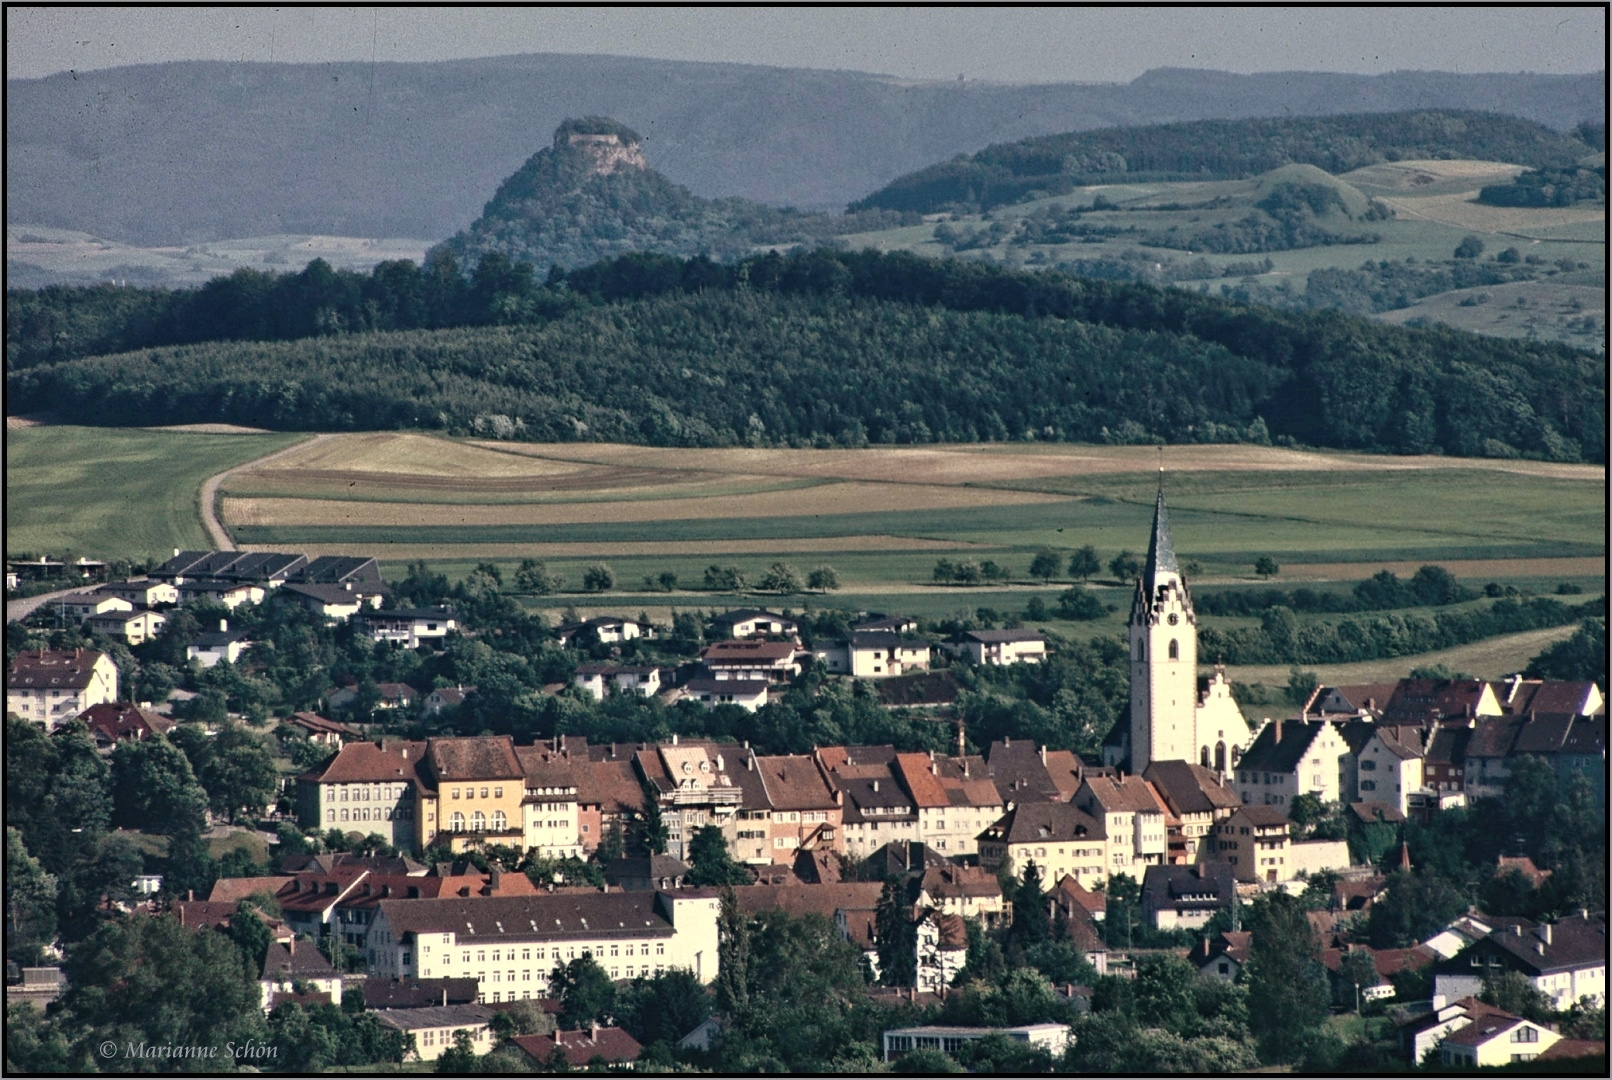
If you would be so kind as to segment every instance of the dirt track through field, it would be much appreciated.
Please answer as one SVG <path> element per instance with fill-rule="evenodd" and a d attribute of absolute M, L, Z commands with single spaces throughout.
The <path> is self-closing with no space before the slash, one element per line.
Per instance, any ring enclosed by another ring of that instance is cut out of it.
<path fill-rule="evenodd" d="M 371 543 L 297 544 L 295 549 L 312 557 L 323 555 L 373 555 L 386 560 L 425 559 L 485 559 L 761 555 L 803 553 L 946 551 L 991 550 L 989 545 L 961 541 L 882 535 L 854 535 L 834 537 L 681 541 L 426 544 Z M 248 551 L 281 551 L 285 544 L 254 544 L 241 547 Z"/>
<path fill-rule="evenodd" d="M 315 435 L 309 440 L 270 454 L 243 465 L 215 474 L 204 481 L 200 491 L 200 510 L 202 521 L 216 550 L 232 551 L 237 550 L 233 540 L 219 519 L 216 510 L 219 486 L 225 479 L 233 474 L 283 457 L 310 446 L 337 437 L 329 433 Z"/>

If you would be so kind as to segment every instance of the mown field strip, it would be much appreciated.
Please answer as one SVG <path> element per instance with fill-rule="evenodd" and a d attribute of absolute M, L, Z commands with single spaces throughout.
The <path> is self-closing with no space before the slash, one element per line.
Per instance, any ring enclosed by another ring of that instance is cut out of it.
<path fill-rule="evenodd" d="M 941 552 L 990 550 L 986 545 L 963 541 L 878 535 L 789 538 L 624 543 L 598 542 L 522 543 L 388 544 L 383 555 L 388 560 L 437 559 L 594 558 L 627 557 L 802 554 L 830 555 L 843 552 L 926 551 Z M 369 543 L 300 545 L 298 549 L 312 556 L 374 554 L 374 545 Z M 273 545 L 247 545 L 242 550 L 269 551 L 278 549 Z"/>
<path fill-rule="evenodd" d="M 490 526 L 613 523 L 686 520 L 800 517 L 863 512 L 876 509 L 889 512 L 979 508 L 1068 501 L 1060 497 L 1031 492 L 936 485 L 890 485 L 846 481 L 792 491 L 625 502 L 477 505 L 374 503 L 355 504 L 337 500 L 226 497 L 223 504 L 224 517 L 233 526 L 323 526 L 360 525 L 368 527 L 431 526 L 475 527 Z"/>

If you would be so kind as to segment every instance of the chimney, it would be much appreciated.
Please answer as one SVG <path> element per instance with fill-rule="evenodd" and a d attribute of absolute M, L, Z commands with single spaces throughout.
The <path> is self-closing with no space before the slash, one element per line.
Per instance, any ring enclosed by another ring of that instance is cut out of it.
<path fill-rule="evenodd" d="M 596 1020 L 591 1023 L 590 1032 L 590 1039 L 595 1042 L 597 1041 L 599 1026 Z"/>
<path fill-rule="evenodd" d="M 187 902 L 194 902 L 194 890 L 190 888 L 187 892 Z"/>
<path fill-rule="evenodd" d="M 1553 944 L 1553 924 L 1546 922 L 1543 927 L 1543 933 L 1544 943 L 1548 945 Z"/>
<path fill-rule="evenodd" d="M 932 775 L 938 775 L 938 764 L 931 758 L 931 769 Z"/>
<path fill-rule="evenodd" d="M 1520 924 L 1515 924 L 1511 927 L 1514 936 L 1521 937 L 1521 928 Z"/>
<path fill-rule="evenodd" d="M 679 738 L 678 733 L 674 732 L 671 739 L 673 746 L 678 745 Z"/>
<path fill-rule="evenodd" d="M 725 764 L 723 755 L 719 754 L 716 757 L 716 764 L 717 772 L 720 773 L 725 772 Z"/>
<path fill-rule="evenodd" d="M 1278 745 L 1281 741 L 1282 729 L 1282 721 L 1279 719 L 1273 722 L 1273 742 Z"/>
<path fill-rule="evenodd" d="M 173 556 L 178 557 L 181 553 L 181 549 L 177 547 L 173 549 Z"/>
<path fill-rule="evenodd" d="M 294 958 L 296 939 L 294 934 L 288 942 L 288 951 Z"/>
<path fill-rule="evenodd" d="M 228 624 L 227 619 L 221 619 L 219 623 L 219 632 L 228 632 Z"/>
<path fill-rule="evenodd" d="M 445 987 L 442 991 L 442 1006 L 445 1007 L 448 1005 L 447 998 L 448 992 Z"/>
<path fill-rule="evenodd" d="M 1535 946 L 1536 955 L 1543 957 L 1546 950 L 1545 942 L 1537 942 Z"/>
<path fill-rule="evenodd" d="M 490 865 L 490 887 L 495 893 L 500 888 L 502 872 L 500 864 L 495 861 Z"/>
<path fill-rule="evenodd" d="M 872 790 L 876 793 L 879 789 L 879 782 L 876 778 L 872 782 Z"/>
<path fill-rule="evenodd" d="M 1004 736 L 1003 742 L 1004 748 L 1010 748 L 1010 737 Z"/>
<path fill-rule="evenodd" d="M 1047 753 L 1047 748 L 1044 744 L 1040 746 L 1039 754 L 1041 762 L 1044 766 L 1046 765 Z"/>

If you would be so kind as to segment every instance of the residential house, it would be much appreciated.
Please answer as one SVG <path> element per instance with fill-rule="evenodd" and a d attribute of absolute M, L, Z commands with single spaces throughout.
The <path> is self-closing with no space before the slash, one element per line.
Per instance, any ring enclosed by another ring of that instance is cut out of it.
<path fill-rule="evenodd" d="M 283 725 L 305 732 L 310 742 L 338 749 L 347 741 L 361 740 L 363 736 L 359 731 L 345 724 L 330 720 L 311 712 L 296 712 L 282 721 Z"/>
<path fill-rule="evenodd" d="M 977 664 L 994 664 L 1003 665 L 1021 662 L 1040 662 L 1047 653 L 1045 635 L 1038 631 L 1017 629 L 1013 630 L 973 630 L 960 633 L 949 646 L 952 651 L 961 654 L 965 653 Z"/>
<path fill-rule="evenodd" d="M 931 753 L 896 754 L 893 770 L 912 799 L 917 815 L 918 839 L 948 858 L 976 854 L 977 838 L 982 830 L 1002 815 L 1004 800 L 988 775 L 984 760 L 978 757 L 944 758 Z"/>
<path fill-rule="evenodd" d="M 950 864 L 925 869 L 918 881 L 917 907 L 967 919 L 976 919 L 989 928 L 1010 921 L 1011 905 L 1004 897 L 1001 886 L 995 875 L 979 867 Z"/>
<path fill-rule="evenodd" d="M 454 853 L 488 844 L 521 846 L 525 837 L 525 769 L 509 736 L 430 739 L 418 772 L 425 783 L 420 800 L 426 815 L 419 841 L 420 849 L 445 842 Z"/>
<path fill-rule="evenodd" d="M 305 984 L 328 996 L 331 1004 L 340 1005 L 342 997 L 342 978 L 318 949 L 307 943 L 298 944 L 293 938 L 288 944 L 271 943 L 266 954 L 260 977 L 261 1003 L 265 1012 L 271 1011 L 278 995 L 293 991 L 297 984 Z"/>
<path fill-rule="evenodd" d="M 637 620 L 607 616 L 600 616 L 583 621 L 563 624 L 556 631 L 562 645 L 616 644 L 641 638 L 650 639 L 654 637 L 654 629 L 652 625 Z"/>
<path fill-rule="evenodd" d="M 1509 760 L 1514 743 L 1527 721 L 1527 717 L 1492 715 L 1480 715 L 1474 719 L 1466 750 L 1464 789 L 1469 798 L 1494 797 L 1503 794 L 1506 781 L 1510 774 Z"/>
<path fill-rule="evenodd" d="M 1227 862 L 1239 882 L 1283 882 L 1329 870 L 1344 870 L 1350 865 L 1346 841 L 1317 841 L 1293 842 L 1286 813 L 1275 806 L 1256 804 L 1243 807 L 1215 827 L 1208 858 Z"/>
<path fill-rule="evenodd" d="M 1214 937 L 1205 936 L 1194 946 L 1187 959 L 1198 971 L 1200 975 L 1212 976 L 1226 982 L 1236 982 L 1250 956 L 1252 933 L 1248 931 L 1224 931 Z"/>
<path fill-rule="evenodd" d="M 829 672 L 861 678 L 887 678 L 929 669 L 931 661 L 931 647 L 929 642 L 895 632 L 880 630 L 858 630 L 844 641 L 826 641 L 814 647 L 813 654 Z"/>
<path fill-rule="evenodd" d="M 1451 680 L 1419 678 L 1399 680 L 1380 717 L 1382 723 L 1430 726 L 1447 717 L 1489 717 L 1501 715 L 1504 710 L 1492 684 L 1474 679 Z"/>
<path fill-rule="evenodd" d="M 745 863 L 793 865 L 800 850 L 838 850 L 842 847 L 843 797 L 835 788 L 826 770 L 813 755 L 758 756 L 747 749 L 743 756 L 743 768 L 732 773 L 744 794 L 736 816 L 734 837 L 730 844 L 734 859 Z"/>
<path fill-rule="evenodd" d="M 1446 1067 L 1467 1067 L 1497 1066 L 1534 1060 L 1561 1038 L 1557 1032 L 1543 1025 L 1517 1017 L 1491 1013 L 1476 1015 L 1464 1025 L 1444 1036 L 1437 1044 L 1439 1064 Z"/>
<path fill-rule="evenodd" d="M 244 603 L 260 604 L 267 594 L 263 588 L 255 584 L 209 578 L 198 578 L 176 583 L 180 607 L 200 601 L 205 601 L 221 605 L 232 610 Z"/>
<path fill-rule="evenodd" d="M 1081 787 L 1086 769 L 1081 757 L 1070 751 L 1050 751 L 1043 745 L 1038 748 L 1034 741 L 1004 738 L 987 745 L 985 757 L 987 775 L 996 785 L 1004 803 L 1032 800 L 1068 802 Z"/>
<path fill-rule="evenodd" d="M 1200 928 L 1216 913 L 1231 911 L 1237 901 L 1231 865 L 1221 862 L 1207 862 L 1195 866 L 1149 865 L 1143 875 L 1141 904 L 1143 919 L 1159 930 Z"/>
<path fill-rule="evenodd" d="M 374 1015 L 381 1024 L 413 1037 L 414 1049 L 413 1057 L 422 1062 L 435 1061 L 456 1045 L 455 1035 L 462 1031 L 469 1035 L 471 1051 L 478 1056 L 490 1053 L 495 1041 L 490 1026 L 495 1011 L 483 1005 L 471 1003 L 377 1010 Z"/>
<path fill-rule="evenodd" d="M 862 858 L 891 842 L 919 842 L 918 813 L 911 794 L 900 783 L 895 766 L 897 751 L 891 746 L 864 747 L 821 747 L 815 755 L 842 798 L 842 817 L 845 853 L 854 858 Z"/>
<path fill-rule="evenodd" d="M 720 641 L 705 647 L 700 654 L 701 662 L 714 679 L 764 681 L 776 684 L 789 682 L 800 674 L 802 657 L 808 654 L 793 643 L 756 640 Z"/>
<path fill-rule="evenodd" d="M 672 892 L 563 893 L 505 898 L 383 899 L 369 928 L 368 944 L 377 957 L 369 971 L 382 976 L 475 977 L 484 1003 L 545 997 L 550 973 L 557 964 L 591 954 L 613 979 L 629 979 L 679 968 L 692 971 L 702 983 L 710 983 L 718 973 L 718 890 L 688 889 Z"/>
<path fill-rule="evenodd" d="M 330 761 L 297 777 L 297 814 L 302 826 L 362 833 L 378 832 L 393 846 L 418 853 L 429 845 L 421 840 L 428 830 L 433 837 L 437 830 L 435 800 L 427 800 L 428 783 L 417 771 L 428 747 L 425 741 L 382 740 L 346 743 Z"/>
<path fill-rule="evenodd" d="M 386 592 L 383 588 L 349 581 L 342 584 L 309 584 L 287 583 L 277 590 L 278 596 L 295 601 L 314 613 L 330 621 L 344 622 L 366 609 L 375 610 L 380 608 L 386 599 Z"/>
<path fill-rule="evenodd" d="M 1341 736 L 1337 725 L 1327 721 L 1278 720 L 1263 725 L 1248 749 L 1236 764 L 1234 781 L 1239 797 L 1245 803 L 1280 807 L 1285 814 L 1295 798 L 1302 794 L 1315 794 L 1323 803 L 1345 801 L 1350 772 L 1349 747 Z"/>
<path fill-rule="evenodd" d="M 1505 681 L 1490 684 L 1504 712 L 1515 715 L 1534 713 L 1546 714 L 1593 715 L 1605 711 L 1605 700 L 1598 686 L 1593 681 L 1551 680 L 1530 680 L 1514 675 Z"/>
<path fill-rule="evenodd" d="M 210 668 L 221 662 L 235 663 L 243 653 L 256 644 L 247 630 L 229 630 L 228 620 L 220 619 L 218 631 L 207 631 L 200 634 L 187 644 L 187 658 L 196 661 L 204 668 Z"/>
<path fill-rule="evenodd" d="M 1467 751 L 1473 732 L 1473 726 L 1441 724 L 1431 732 L 1423 760 L 1424 785 L 1438 797 L 1464 793 Z"/>
<path fill-rule="evenodd" d="M 301 564 L 294 563 L 301 556 L 291 556 L 275 553 L 264 553 L 267 557 L 262 565 L 252 563 L 249 555 L 233 568 L 271 584 L 276 580 L 305 584 L 363 585 L 373 588 L 382 587 L 382 578 L 377 560 L 373 557 L 332 555 L 320 556 Z"/>
<path fill-rule="evenodd" d="M 509 1041 L 524 1052 L 536 1068 L 548 1069 L 558 1057 L 570 1069 L 581 1069 L 599 1060 L 611 1066 L 627 1064 L 637 1060 L 643 1047 L 626 1031 L 618 1027 L 594 1024 L 585 1029 L 555 1031 L 552 1035 L 531 1034 L 512 1037 Z"/>
<path fill-rule="evenodd" d="M 1356 797 L 1349 801 L 1391 806 L 1403 814 L 1409 810 L 1412 796 L 1424 790 L 1423 753 L 1419 740 L 1412 733 L 1416 730 L 1376 724 L 1375 729 L 1355 757 L 1355 771 L 1358 777 Z"/>
<path fill-rule="evenodd" d="M 1142 776 L 1162 798 L 1168 811 L 1168 863 L 1189 864 L 1199 861 L 1200 847 L 1211 834 L 1215 825 L 1228 817 L 1243 804 L 1235 790 L 1225 783 L 1224 775 L 1202 766 L 1182 761 L 1152 761 Z"/>
<path fill-rule="evenodd" d="M 438 687 L 425 696 L 422 705 L 422 716 L 438 716 L 445 708 L 454 708 L 463 704 L 469 694 L 474 693 L 477 687 L 458 685 L 454 687 Z"/>
<path fill-rule="evenodd" d="M 1093 967 L 1099 976 L 1108 974 L 1109 949 L 1104 941 L 1098 924 L 1102 917 L 1102 906 L 1106 900 L 1104 894 L 1083 889 L 1073 878 L 1065 876 L 1047 896 L 1050 918 L 1062 921 L 1068 940 Z M 1089 1000 L 1084 1002 L 1083 1011 L 1089 1011 Z"/>
<path fill-rule="evenodd" d="M 1491 916 L 1469 913 L 1453 920 L 1446 926 L 1422 943 L 1442 959 L 1450 959 L 1471 945 L 1498 929 L 1508 929 L 1513 925 L 1527 930 L 1535 925 L 1531 920 L 1519 918 L 1498 919 Z"/>
<path fill-rule="evenodd" d="M 84 723 L 99 748 L 108 749 L 125 740 L 141 740 L 156 735 L 164 734 L 176 726 L 173 720 L 160 714 L 126 703 L 101 703 L 86 710 L 76 718 Z"/>
<path fill-rule="evenodd" d="M 683 697 L 697 702 L 707 708 L 714 708 L 720 705 L 734 705 L 753 713 L 768 702 L 772 683 L 765 679 L 745 679 L 699 676 L 687 680 L 680 689 Z"/>
<path fill-rule="evenodd" d="M 1318 685 L 1302 708 L 1305 713 L 1326 716 L 1344 716 L 1375 717 L 1381 714 L 1397 688 L 1397 683 L 1325 686 Z"/>
<path fill-rule="evenodd" d="M 91 616 L 85 620 L 85 627 L 88 631 L 123 641 L 130 645 L 139 645 L 156 636 L 167 620 L 163 614 L 149 610 L 133 611 L 114 611 Z"/>
<path fill-rule="evenodd" d="M 762 609 L 741 609 L 726 612 L 711 619 L 709 636 L 713 639 L 725 637 L 735 639 L 765 636 L 796 638 L 799 632 L 798 623 L 789 617 Z"/>
<path fill-rule="evenodd" d="M 579 840 L 585 852 L 592 853 L 610 831 L 619 832 L 625 845 L 633 845 L 642 820 L 648 809 L 645 789 L 639 777 L 631 754 L 617 755 L 617 745 L 588 746 L 586 740 L 560 736 L 561 750 L 571 745 L 576 778 Z M 574 748 L 580 742 L 580 750 Z"/>
<path fill-rule="evenodd" d="M 917 961 L 915 967 L 915 986 L 921 992 L 943 993 L 967 964 L 968 938 L 966 924 L 961 916 L 929 910 L 920 912 L 915 929 Z"/>
<path fill-rule="evenodd" d="M 690 868 L 685 862 L 667 855 L 624 857 L 611 860 L 605 865 L 604 876 L 608 885 L 627 891 L 646 892 L 682 889 L 684 879 Z"/>
<path fill-rule="evenodd" d="M 1595 716 L 1576 716 L 1564 741 L 1553 757 L 1559 783 L 1565 792 L 1578 776 L 1582 776 L 1590 783 L 1590 805 L 1604 809 L 1606 801 L 1607 749 L 1607 717 L 1603 714 Z"/>
<path fill-rule="evenodd" d="M 26 650 L 18 653 L 9 665 L 6 674 L 7 712 L 42 725 L 49 731 L 96 705 L 115 702 L 118 698 L 118 672 L 110 657 L 96 650 Z"/>
<path fill-rule="evenodd" d="M 585 742 L 578 762 L 568 750 L 562 749 L 557 738 L 549 743 L 537 743 L 530 747 L 516 747 L 515 752 L 524 771 L 525 792 L 522 803 L 524 834 L 521 846 L 523 851 L 535 850 L 540 856 L 548 858 L 587 858 L 582 836 L 578 801 L 579 781 L 578 772 L 586 768 L 587 760 Z"/>
<path fill-rule="evenodd" d="M 755 885 L 734 887 L 734 891 L 740 912 L 747 916 L 775 910 L 797 917 L 813 914 L 829 919 L 846 939 L 859 949 L 876 975 L 878 970 L 878 961 L 876 933 L 878 903 L 883 890 L 882 882 L 842 882 L 820 885 Z"/>
<path fill-rule="evenodd" d="M 368 931 L 381 902 L 390 898 L 417 899 L 535 896 L 538 889 L 523 872 L 505 872 L 496 861 L 485 875 L 476 871 L 473 865 L 438 865 L 432 873 L 422 876 L 387 874 L 368 871 L 335 904 L 331 925 L 333 933 L 339 931 L 347 942 L 361 949 L 369 947 Z"/>
<path fill-rule="evenodd" d="M 1109 874 L 1124 873 L 1141 878 L 1145 867 L 1164 864 L 1168 848 L 1166 820 L 1167 809 L 1155 790 L 1140 776 L 1113 777 L 1088 775 L 1072 800 L 1073 804 L 1102 823 L 1104 837 L 1108 838 L 1107 865 Z"/>
<path fill-rule="evenodd" d="M 131 612 L 135 604 L 125 599 L 96 590 L 70 594 L 56 599 L 51 605 L 61 615 L 81 623 L 94 616 L 119 612 Z"/>
<path fill-rule="evenodd" d="M 578 666 L 574 679 L 576 685 L 588 691 L 595 700 L 603 700 L 607 693 L 626 693 L 646 697 L 652 697 L 661 690 L 660 669 L 652 665 L 625 665 L 613 663 L 586 663 Z"/>
<path fill-rule="evenodd" d="M 1427 1063 L 1429 1053 L 1436 1055 L 1437 1044 L 1447 1035 L 1481 1017 L 1510 1017 L 1502 1010 L 1472 996 L 1453 1002 L 1434 1001 L 1432 1011 L 1410 1016 L 1396 1025 L 1396 1042 L 1400 1056 L 1414 1064 Z"/>
<path fill-rule="evenodd" d="M 1434 967 L 1435 994 L 1448 1000 L 1480 994 L 1485 977 L 1508 971 L 1516 971 L 1550 999 L 1555 1009 L 1565 1009 L 1586 997 L 1593 1003 L 1604 1003 L 1606 996 L 1606 969 L 1607 941 L 1605 920 L 1580 914 L 1525 929 L 1520 923 L 1494 931 Z"/>
<path fill-rule="evenodd" d="M 177 605 L 179 598 L 178 589 L 168 582 L 148 578 L 109 583 L 98 587 L 96 592 L 128 601 L 134 607 L 151 608 L 164 604 Z"/>
<path fill-rule="evenodd" d="M 372 641 L 395 643 L 409 649 L 418 649 L 423 642 L 444 640 L 448 634 L 457 630 L 457 624 L 452 611 L 446 608 L 429 609 L 397 609 L 365 612 L 355 617 L 355 622 L 361 622 L 363 630 Z"/>
<path fill-rule="evenodd" d="M 1105 887 L 1110 875 L 1109 840 L 1103 821 L 1077 806 L 1062 803 L 1028 802 L 1015 805 L 978 837 L 980 866 L 993 871 L 1009 860 L 1016 875 L 1032 862 L 1040 869 L 1043 881 L 1057 881 L 1068 875 L 1086 889 Z M 1125 864 L 1118 869 L 1129 873 L 1133 834 L 1129 831 L 1114 843 L 1127 853 Z"/>
<path fill-rule="evenodd" d="M 673 742 L 637 751 L 633 757 L 644 785 L 656 797 L 668 835 L 666 854 L 687 861 L 692 838 L 699 829 L 712 825 L 719 827 L 731 848 L 736 831 L 737 813 L 744 799 L 742 790 L 727 768 L 730 763 L 737 769 L 749 751 L 735 744 L 721 744 L 698 741 L 681 741 L 674 735 Z"/>

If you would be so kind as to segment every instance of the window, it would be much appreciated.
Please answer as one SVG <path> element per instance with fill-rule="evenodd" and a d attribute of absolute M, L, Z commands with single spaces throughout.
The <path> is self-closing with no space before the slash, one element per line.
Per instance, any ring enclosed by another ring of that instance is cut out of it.
<path fill-rule="evenodd" d="M 450 829 L 454 832 L 463 832 L 465 828 L 465 821 L 463 813 L 456 811 L 451 815 L 450 824 Z"/>
<path fill-rule="evenodd" d="M 1360 762 L 1360 769 L 1363 771 L 1375 771 L 1377 764 L 1375 760 L 1369 759 L 1362 759 Z"/>
<path fill-rule="evenodd" d="M 507 822 L 506 816 L 503 811 L 496 811 L 493 816 L 493 829 L 496 831 L 505 831 Z"/>
<path fill-rule="evenodd" d="M 479 810 L 473 813 L 472 818 L 472 830 L 478 832 L 486 831 L 486 819 L 484 813 Z"/>
<path fill-rule="evenodd" d="M 498 786 L 494 788 L 494 798 L 503 798 L 503 790 L 502 786 Z"/>
<path fill-rule="evenodd" d="M 1174 660 L 1179 659 L 1179 644 L 1176 639 L 1172 639 L 1169 643 L 1168 650 L 1168 658 Z"/>
<path fill-rule="evenodd" d="M 451 797 L 454 799 L 458 799 L 461 797 L 459 788 L 455 787 L 456 788 L 451 789 Z"/>
<path fill-rule="evenodd" d="M 1376 788 L 1376 784 L 1374 780 L 1362 780 L 1360 783 L 1360 789 L 1363 791 L 1374 791 Z"/>
<path fill-rule="evenodd" d="M 1510 1041 L 1514 1043 L 1533 1043 L 1538 1042 L 1538 1030 L 1527 1025 L 1523 1025 L 1511 1033 Z"/>

